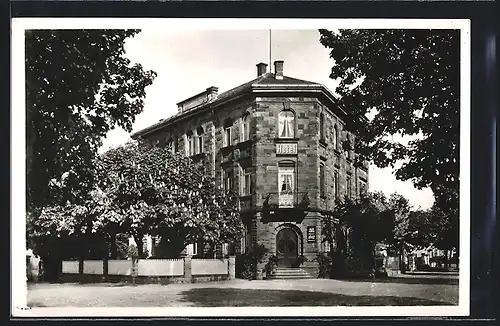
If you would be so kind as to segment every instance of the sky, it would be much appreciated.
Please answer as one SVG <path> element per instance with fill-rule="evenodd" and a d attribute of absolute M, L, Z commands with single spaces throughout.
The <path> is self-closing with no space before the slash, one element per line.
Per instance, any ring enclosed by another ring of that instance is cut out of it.
<path fill-rule="evenodd" d="M 142 64 L 145 69 L 152 69 L 158 74 L 152 85 L 147 87 L 144 111 L 136 117 L 132 133 L 177 113 L 177 103 L 212 86 L 219 87 L 219 94 L 257 77 L 256 64 L 260 62 L 270 64 L 270 35 L 268 29 L 251 30 L 164 29 L 146 28 L 134 37 L 127 40 L 125 46 L 126 56 L 134 62 Z M 320 44 L 318 30 L 271 30 L 271 69 L 273 60 L 284 60 L 284 75 L 323 84 L 334 92 L 337 82 L 329 77 L 333 61 L 329 56 L 329 50 Z M 381 169 L 370 165 L 369 174 L 369 191 L 381 191 L 388 195 L 396 192 L 408 198 L 413 207 L 426 209 L 433 204 L 432 190 L 428 189 L 416 190 L 411 183 L 397 180 L 390 168 Z M 130 134 L 118 127 L 107 134 L 100 152 L 125 142 L 130 138 Z"/>

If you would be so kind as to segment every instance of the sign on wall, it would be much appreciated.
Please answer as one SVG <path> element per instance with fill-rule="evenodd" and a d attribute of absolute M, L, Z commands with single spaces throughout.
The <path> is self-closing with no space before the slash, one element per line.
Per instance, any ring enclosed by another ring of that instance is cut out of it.
<path fill-rule="evenodd" d="M 312 243 L 312 242 L 316 242 L 316 227 L 312 226 L 309 226 L 307 229 L 307 242 Z"/>
<path fill-rule="evenodd" d="M 291 155 L 297 154 L 297 143 L 277 143 L 276 146 L 276 154 L 289 154 L 287 155 L 293 154 Z"/>

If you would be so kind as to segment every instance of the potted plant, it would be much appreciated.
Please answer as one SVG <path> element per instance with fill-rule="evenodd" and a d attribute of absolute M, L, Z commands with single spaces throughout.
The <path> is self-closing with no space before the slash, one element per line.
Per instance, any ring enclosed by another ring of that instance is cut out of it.
<path fill-rule="evenodd" d="M 296 265 L 293 267 L 298 267 L 302 266 L 304 262 L 308 261 L 306 257 L 302 255 L 300 255 L 297 259 L 294 265 Z"/>

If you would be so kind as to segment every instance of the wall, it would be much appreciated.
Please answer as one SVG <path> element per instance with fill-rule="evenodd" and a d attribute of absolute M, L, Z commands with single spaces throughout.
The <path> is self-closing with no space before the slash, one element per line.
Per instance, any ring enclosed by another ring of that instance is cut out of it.
<path fill-rule="evenodd" d="M 139 260 L 137 266 L 138 274 L 138 278 L 143 279 L 160 280 L 164 278 L 175 279 L 186 282 L 219 280 L 226 279 L 233 279 L 235 275 L 234 265 L 235 261 L 233 256 L 228 259 L 193 259 L 187 257 L 184 259 L 157 259 Z M 132 264 L 132 260 L 108 260 L 108 275 L 110 280 L 118 280 L 127 279 L 131 276 Z M 84 279 L 90 281 L 102 281 L 101 277 L 97 278 L 91 276 L 103 276 L 103 261 L 94 261 L 84 261 Z M 69 279 L 73 280 L 79 273 L 79 261 L 63 261 L 62 266 L 62 273 Z"/>
<path fill-rule="evenodd" d="M 192 275 L 220 275 L 228 273 L 228 259 L 193 259 L 192 264 L 191 271 Z"/>

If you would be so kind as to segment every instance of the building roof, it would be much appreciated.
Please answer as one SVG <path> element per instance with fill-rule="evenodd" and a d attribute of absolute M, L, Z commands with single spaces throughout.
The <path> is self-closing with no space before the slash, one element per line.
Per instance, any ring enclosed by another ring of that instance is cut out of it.
<path fill-rule="evenodd" d="M 133 139 L 154 131 L 180 118 L 200 111 L 208 107 L 213 107 L 223 103 L 239 96 L 250 92 L 256 89 L 268 88 L 273 89 L 276 87 L 276 91 L 285 88 L 289 89 L 290 88 L 301 90 L 305 88 L 314 88 L 323 91 L 331 100 L 335 100 L 335 98 L 331 92 L 323 85 L 313 82 L 285 76 L 281 79 L 275 78 L 275 73 L 268 72 L 250 81 L 217 95 L 217 97 L 211 101 L 191 110 L 177 113 L 169 118 L 160 120 L 160 121 L 150 126 L 138 131 L 131 135 Z"/>

